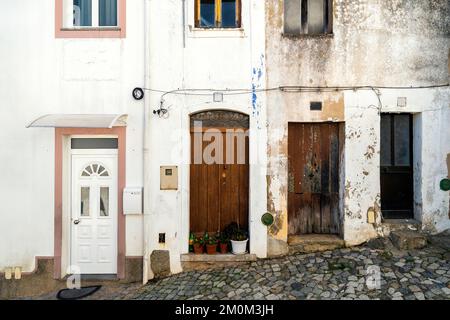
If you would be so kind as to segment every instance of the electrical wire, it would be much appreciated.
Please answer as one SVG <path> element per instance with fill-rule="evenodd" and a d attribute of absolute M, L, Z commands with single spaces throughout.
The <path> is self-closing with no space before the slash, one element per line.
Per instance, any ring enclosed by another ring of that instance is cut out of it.
<path fill-rule="evenodd" d="M 368 90 L 373 91 L 377 98 L 379 104 L 378 111 L 380 114 L 383 105 L 381 99 L 381 90 L 406 90 L 429 89 L 435 89 L 439 88 L 450 87 L 449 83 L 445 84 L 428 85 L 416 86 L 371 86 L 367 85 L 357 86 L 282 86 L 267 88 L 252 89 L 244 88 L 231 89 L 229 88 L 222 89 L 206 88 L 180 88 L 167 91 L 159 89 L 147 88 L 140 88 L 143 90 L 153 92 L 161 93 L 160 104 L 159 109 L 152 112 L 162 118 L 168 118 L 168 108 L 164 107 L 165 97 L 169 95 L 200 96 L 211 96 L 212 93 L 216 92 L 220 92 L 225 96 L 252 94 L 275 91 L 290 93 L 332 92 L 347 91 L 353 91 Z"/>

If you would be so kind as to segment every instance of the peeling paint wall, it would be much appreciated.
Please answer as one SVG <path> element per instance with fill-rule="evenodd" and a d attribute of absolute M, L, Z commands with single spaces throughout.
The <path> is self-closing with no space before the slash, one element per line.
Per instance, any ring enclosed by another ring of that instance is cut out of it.
<path fill-rule="evenodd" d="M 333 0 L 333 35 L 315 36 L 283 36 L 283 0 L 266 0 L 266 45 L 267 87 L 286 85 L 319 86 L 357 86 L 361 85 L 392 86 L 428 85 L 448 82 L 448 58 L 450 46 L 450 5 L 448 1 L 366 0 Z M 345 120 L 345 170 L 344 239 L 351 244 L 361 243 L 379 234 L 378 225 L 367 224 L 367 210 L 371 208 L 380 211 L 379 162 L 379 102 L 373 91 L 351 91 L 343 93 L 290 93 L 272 92 L 267 94 L 268 126 L 268 209 L 276 215 L 276 226 L 269 230 L 270 238 L 287 241 L 287 122 Z M 428 129 L 427 123 L 441 123 L 448 118 L 449 101 L 447 89 L 416 92 L 381 92 L 381 100 L 387 111 L 422 113 L 422 148 L 436 148 L 429 157 L 423 150 L 420 165 L 422 183 L 421 192 L 433 190 L 440 170 L 446 166 L 444 154 L 449 148 L 449 139 L 445 139 L 444 131 L 440 133 Z M 424 203 L 420 203 L 426 228 L 448 207 L 448 194 L 446 204 L 435 196 Z M 329 108 L 325 107 L 322 112 L 309 111 L 309 101 L 333 101 Z M 397 110 L 396 98 L 407 96 L 408 109 Z M 436 170 L 426 171 L 427 166 L 434 160 Z M 438 220 L 439 231 L 449 223 Z M 435 113 L 427 111 L 432 105 L 438 109 Z M 442 142 L 439 146 L 430 143 L 436 139 Z M 377 213 L 377 224 L 381 216 Z"/>

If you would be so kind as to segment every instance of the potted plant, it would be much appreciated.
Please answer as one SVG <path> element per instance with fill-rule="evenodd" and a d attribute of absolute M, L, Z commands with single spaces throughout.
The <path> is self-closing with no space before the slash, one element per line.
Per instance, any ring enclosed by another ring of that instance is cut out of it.
<path fill-rule="evenodd" d="M 221 233 L 219 239 L 220 254 L 224 254 L 228 253 L 228 248 L 229 240 L 228 236 L 224 233 Z"/>
<path fill-rule="evenodd" d="M 232 253 L 236 255 L 245 254 L 246 252 L 247 245 L 248 241 L 247 233 L 242 229 L 238 228 L 231 238 L 232 249 Z"/>
<path fill-rule="evenodd" d="M 194 253 L 197 254 L 203 254 L 204 252 L 204 241 L 203 237 L 195 237 L 193 246 L 194 248 Z"/>
<path fill-rule="evenodd" d="M 210 237 L 206 243 L 206 248 L 207 254 L 216 254 L 217 250 L 217 245 L 218 243 L 216 238 L 214 237 Z"/>
<path fill-rule="evenodd" d="M 232 249 L 232 253 L 235 254 L 245 254 L 246 252 L 247 245 L 248 241 L 247 232 L 243 229 L 239 227 L 238 223 L 234 222 L 233 222 L 224 228 L 223 232 L 224 236 L 229 237 L 227 238 L 231 240 Z"/>

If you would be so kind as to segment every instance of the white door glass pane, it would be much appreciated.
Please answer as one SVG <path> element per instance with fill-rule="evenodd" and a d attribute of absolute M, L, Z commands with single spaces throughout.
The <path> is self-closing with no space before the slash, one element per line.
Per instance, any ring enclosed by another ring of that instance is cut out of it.
<path fill-rule="evenodd" d="M 117 26 L 117 0 L 99 0 L 99 26 Z"/>
<path fill-rule="evenodd" d="M 81 187 L 81 203 L 80 212 L 81 216 L 85 217 L 90 215 L 89 212 L 90 193 L 90 188 L 88 187 Z"/>
<path fill-rule="evenodd" d="M 109 187 L 101 187 L 100 190 L 100 215 L 101 217 L 105 217 L 109 216 Z"/>
<path fill-rule="evenodd" d="M 92 0 L 73 0 L 73 26 L 92 26 Z"/>
<path fill-rule="evenodd" d="M 325 4 L 324 0 L 308 0 L 308 34 L 319 34 L 324 33 L 324 26 L 325 8 Z"/>
<path fill-rule="evenodd" d="M 300 34 L 301 30 L 301 0 L 284 0 L 284 32 L 287 34 Z"/>

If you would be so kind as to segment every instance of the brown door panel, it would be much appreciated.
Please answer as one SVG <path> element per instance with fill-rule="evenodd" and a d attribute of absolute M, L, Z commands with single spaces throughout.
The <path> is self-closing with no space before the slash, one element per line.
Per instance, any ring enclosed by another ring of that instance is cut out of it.
<path fill-rule="evenodd" d="M 322 234 L 339 233 L 339 163 L 340 159 L 339 124 L 335 123 L 290 123 L 288 129 L 288 215 L 289 235 L 313 233 Z"/>
<path fill-rule="evenodd" d="M 230 222 L 237 222 L 242 228 L 248 228 L 248 218 L 249 174 L 248 157 L 249 143 L 248 136 L 245 137 L 245 153 L 244 157 L 239 157 L 238 152 L 238 143 L 237 139 L 233 144 L 227 142 L 227 135 L 226 130 L 221 130 L 223 141 L 223 163 L 217 164 L 206 164 L 202 156 L 202 164 L 190 164 L 190 170 L 191 174 L 190 179 L 190 228 L 193 233 L 202 233 L 206 231 L 212 233 L 223 230 Z M 191 135 L 191 159 L 194 160 L 194 132 Z M 205 140 L 202 144 L 202 154 L 211 142 Z M 234 146 L 232 152 L 229 153 L 227 158 L 227 151 L 232 145 Z M 242 137 L 244 133 L 238 133 L 235 137 Z"/>

